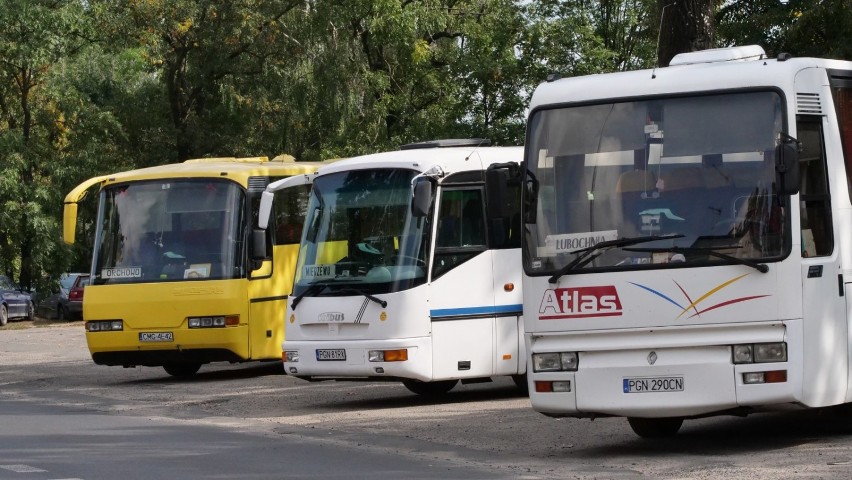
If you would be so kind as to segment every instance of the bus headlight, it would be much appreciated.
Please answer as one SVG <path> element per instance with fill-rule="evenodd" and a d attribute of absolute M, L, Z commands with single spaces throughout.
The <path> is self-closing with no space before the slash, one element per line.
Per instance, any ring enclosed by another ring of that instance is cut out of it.
<path fill-rule="evenodd" d="M 217 316 L 195 317 L 188 317 L 188 328 L 222 328 L 226 326 L 233 326 L 239 324 L 239 316 L 234 315 L 232 316 Z"/>
<path fill-rule="evenodd" d="M 547 353 L 537 353 L 532 355 L 533 371 L 538 372 L 573 371 L 577 371 L 578 367 L 578 352 L 549 352 Z"/>
<path fill-rule="evenodd" d="M 787 350 L 785 341 L 776 343 L 743 344 L 732 346 L 732 360 L 734 364 L 761 363 L 787 362 Z"/>
<path fill-rule="evenodd" d="M 98 321 L 90 321 L 86 322 L 86 330 L 90 332 L 113 331 L 123 331 L 123 320 L 100 320 Z"/>

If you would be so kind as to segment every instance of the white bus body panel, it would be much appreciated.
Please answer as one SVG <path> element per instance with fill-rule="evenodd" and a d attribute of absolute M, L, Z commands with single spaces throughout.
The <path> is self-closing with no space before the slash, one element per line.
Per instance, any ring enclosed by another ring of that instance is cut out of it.
<path fill-rule="evenodd" d="M 299 351 L 299 362 L 284 362 L 285 371 L 296 376 L 339 378 L 388 377 L 429 381 L 523 374 L 526 370 L 523 332 L 520 248 L 485 251 L 424 285 L 393 293 L 374 295 L 388 303 L 386 309 L 362 296 L 304 297 L 295 310 L 288 306 L 283 351 Z M 483 171 L 491 163 L 518 162 L 522 155 L 522 147 L 419 149 L 378 153 L 340 161 L 321 167 L 314 178 L 333 173 L 362 169 L 403 168 L 424 172 L 439 166 L 444 172 Z M 368 362 L 367 357 L 369 350 L 408 349 L 408 360 L 403 362 Z M 317 361 L 317 349 L 346 349 L 346 361 Z M 504 284 L 513 284 L 513 291 L 504 291 Z M 433 225 L 432 239 L 438 226 Z"/>
<path fill-rule="evenodd" d="M 605 415 L 659 417 L 704 415 L 740 407 L 764 408 L 789 404 L 817 407 L 852 402 L 852 306 L 847 300 L 852 293 L 852 258 L 848 254 L 852 239 L 852 213 L 840 139 L 825 69 L 852 71 L 850 62 L 804 58 L 781 62 L 775 60 L 681 66 L 570 79 L 543 84 L 535 92 L 530 107 L 623 98 L 768 87 L 782 91 L 787 104 L 789 135 L 796 136 L 795 114 L 822 115 L 835 248 L 831 256 L 805 258 L 801 256 L 799 196 L 792 196 L 790 213 L 792 236 L 791 255 L 778 262 L 769 263 L 766 275 L 745 266 L 734 265 L 681 269 L 590 274 L 567 273 L 553 286 L 543 277 L 524 276 L 526 347 L 529 353 L 581 351 L 578 372 L 529 373 L 531 403 L 537 411 L 556 416 L 584 416 Z M 787 362 L 733 365 L 730 345 L 782 341 L 787 343 Z M 684 377 L 684 391 L 659 393 L 623 393 L 624 378 L 657 377 Z M 787 382 L 744 385 L 743 373 L 786 369 Z M 570 393 L 536 393 L 534 381 L 570 381 Z M 821 102 L 825 112 L 798 112 L 799 95 Z M 581 304 L 575 312 L 571 294 L 564 305 L 557 289 L 578 293 Z M 620 304 L 599 301 L 614 288 Z M 582 304 L 583 287 L 590 299 Z"/>

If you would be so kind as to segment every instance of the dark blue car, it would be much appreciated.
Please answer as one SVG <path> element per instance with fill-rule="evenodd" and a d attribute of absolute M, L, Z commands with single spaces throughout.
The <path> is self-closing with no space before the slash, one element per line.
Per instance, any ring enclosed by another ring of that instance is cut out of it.
<path fill-rule="evenodd" d="M 7 276 L 0 276 L 0 326 L 5 326 L 9 319 L 16 318 L 20 318 L 32 320 L 34 317 L 34 308 L 31 297 L 29 292 L 22 290 L 19 286 L 14 284 Z"/>

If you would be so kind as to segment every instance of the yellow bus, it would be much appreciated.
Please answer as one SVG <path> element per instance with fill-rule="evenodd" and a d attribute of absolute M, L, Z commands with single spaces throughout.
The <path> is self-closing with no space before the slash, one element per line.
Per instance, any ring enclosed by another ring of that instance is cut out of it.
<path fill-rule="evenodd" d="M 83 182 L 65 197 L 63 239 L 69 245 L 75 242 L 78 205 L 89 189 L 98 184 L 99 194 L 90 283 L 84 291 L 83 312 L 88 346 L 95 364 L 129 367 L 142 366 L 162 367 L 172 376 L 192 376 L 205 363 L 224 361 L 280 360 L 284 335 L 283 318 L 292 284 L 309 186 L 295 186 L 275 201 L 275 225 L 264 232 L 251 230 L 257 224 L 259 197 L 269 182 L 291 176 L 312 174 L 320 164 L 294 161 L 292 157 L 280 156 L 270 161 L 264 157 L 200 159 L 95 177 Z"/>

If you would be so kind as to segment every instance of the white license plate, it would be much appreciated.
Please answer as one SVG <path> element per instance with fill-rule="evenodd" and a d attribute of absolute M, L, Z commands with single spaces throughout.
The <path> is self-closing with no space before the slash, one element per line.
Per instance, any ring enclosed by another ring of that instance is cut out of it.
<path fill-rule="evenodd" d="M 676 392 L 684 390 L 684 377 L 680 376 L 676 377 L 649 377 L 623 378 L 623 393 L 643 393 L 666 392 Z"/>
<path fill-rule="evenodd" d="M 173 332 L 140 332 L 139 335 L 139 342 L 173 342 Z"/>
<path fill-rule="evenodd" d="M 346 353 L 345 349 L 316 349 L 316 359 L 319 361 L 346 361 Z"/>

